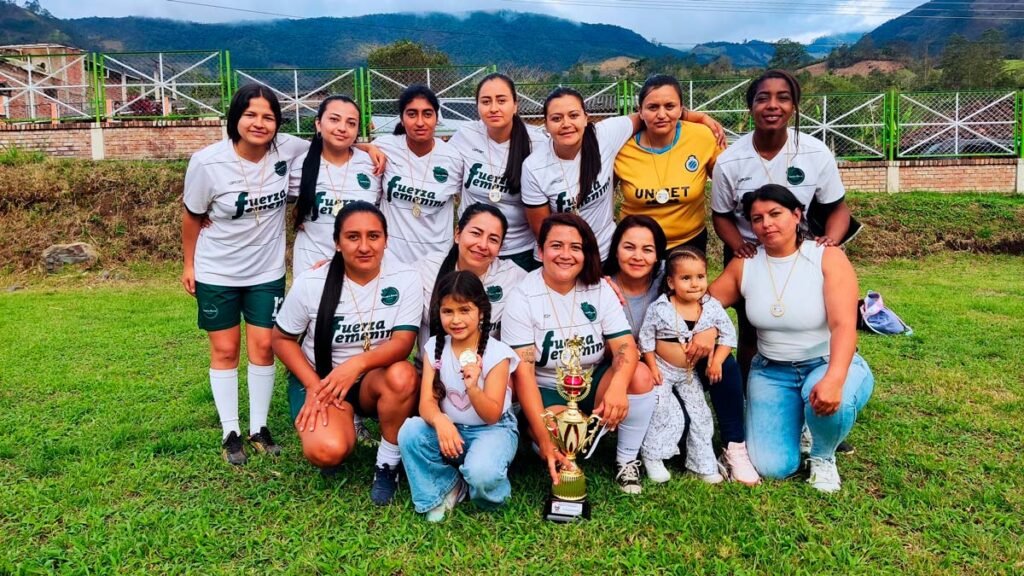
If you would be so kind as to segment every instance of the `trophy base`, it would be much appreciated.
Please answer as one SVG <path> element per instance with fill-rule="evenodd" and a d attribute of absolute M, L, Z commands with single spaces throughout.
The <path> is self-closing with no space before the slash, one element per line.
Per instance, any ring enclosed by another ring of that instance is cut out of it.
<path fill-rule="evenodd" d="M 589 501 L 585 499 L 576 501 L 564 500 L 549 494 L 545 502 L 544 513 L 544 519 L 559 523 L 568 523 L 583 520 L 589 520 L 591 517 L 591 507 Z"/>

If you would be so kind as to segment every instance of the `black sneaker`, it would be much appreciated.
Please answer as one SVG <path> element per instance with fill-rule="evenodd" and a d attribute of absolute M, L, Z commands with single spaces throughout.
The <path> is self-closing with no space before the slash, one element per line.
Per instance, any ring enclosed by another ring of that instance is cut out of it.
<path fill-rule="evenodd" d="M 836 447 L 836 453 L 839 454 L 849 455 L 855 453 L 855 447 L 845 441 L 843 441 Z"/>
<path fill-rule="evenodd" d="M 237 432 L 232 431 L 224 440 L 222 446 L 222 455 L 225 461 L 232 465 L 239 466 L 246 464 L 247 460 L 247 456 L 243 447 L 242 441 Z"/>
<path fill-rule="evenodd" d="M 616 474 L 615 479 L 620 489 L 627 494 L 640 494 L 642 491 L 640 470 L 641 466 L 640 460 L 634 460 L 625 464 L 617 464 Z"/>
<path fill-rule="evenodd" d="M 281 450 L 280 446 L 274 442 L 268 427 L 264 426 L 256 433 L 251 435 L 248 439 L 249 442 L 258 453 L 267 454 L 272 456 L 276 456 L 280 454 Z"/>
<path fill-rule="evenodd" d="M 400 469 L 401 465 L 399 464 L 392 468 L 388 463 L 381 466 L 375 466 L 375 470 L 371 490 L 371 498 L 374 503 L 379 506 L 387 505 L 391 503 L 397 490 Z"/>

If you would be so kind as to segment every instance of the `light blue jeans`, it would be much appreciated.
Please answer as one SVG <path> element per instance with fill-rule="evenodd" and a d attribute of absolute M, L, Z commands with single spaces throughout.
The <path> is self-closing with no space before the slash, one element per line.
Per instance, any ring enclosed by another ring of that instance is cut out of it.
<path fill-rule="evenodd" d="M 460 476 L 468 483 L 471 501 L 482 508 L 493 509 L 503 504 L 511 495 L 511 485 L 508 479 L 507 470 L 517 450 L 518 440 L 517 420 L 509 410 L 493 425 L 474 425 L 455 424 L 464 442 L 464 461 L 457 469 L 443 460 L 435 430 L 420 417 L 406 419 L 398 434 L 398 441 L 416 512 L 425 513 L 441 504 L 445 495 L 453 489 Z"/>
<path fill-rule="evenodd" d="M 748 379 L 747 444 L 750 459 L 760 475 L 771 478 L 784 478 L 795 473 L 800 466 L 800 439 L 802 427 L 806 423 L 812 438 L 811 456 L 824 459 L 834 459 L 836 446 L 846 438 L 873 391 L 874 377 L 866 362 L 858 353 L 854 355 L 843 387 L 841 404 L 836 412 L 829 416 L 818 416 L 808 402 L 811 391 L 824 375 L 828 367 L 829 357 L 825 356 L 797 362 L 780 362 L 769 360 L 758 354 L 753 358 Z"/>

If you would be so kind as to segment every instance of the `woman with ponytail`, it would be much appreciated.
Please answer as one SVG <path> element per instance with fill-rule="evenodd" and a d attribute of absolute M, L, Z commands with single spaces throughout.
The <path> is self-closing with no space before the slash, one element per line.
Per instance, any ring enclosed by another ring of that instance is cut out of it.
<path fill-rule="evenodd" d="M 541 129 L 526 125 L 518 114 L 518 97 L 514 81 L 504 74 L 492 73 L 482 79 L 476 89 L 476 99 L 480 121 L 469 123 L 459 129 L 449 141 L 461 157 L 465 166 L 461 202 L 462 210 L 473 203 L 483 203 L 497 207 L 508 221 L 508 229 L 500 254 L 500 258 L 511 260 L 528 272 L 540 265 L 533 258 L 534 237 L 527 221 L 521 194 L 522 164 L 532 151 L 547 144 L 547 137 Z"/>
<path fill-rule="evenodd" d="M 507 345 L 490 337 L 486 328 L 492 321 L 490 299 L 477 275 L 468 271 L 458 271 L 441 276 L 430 307 L 430 324 L 435 334 L 422 349 L 425 359 L 419 404 L 420 416 L 408 419 L 399 432 L 399 442 L 408 474 L 415 509 L 430 522 L 438 522 L 469 493 L 471 500 L 482 508 L 489 509 L 502 505 L 512 492 L 506 471 L 515 454 L 518 442 L 516 420 L 511 409 L 510 375 L 518 365 L 518 357 Z"/>
<path fill-rule="evenodd" d="M 489 332 L 492 337 L 499 337 L 501 319 L 505 301 L 510 291 L 528 274 L 512 261 L 498 259 L 509 225 L 502 212 L 497 206 L 481 203 L 475 203 L 464 208 L 456 229 L 454 244 L 446 254 L 433 254 L 425 258 L 419 267 L 420 277 L 423 288 L 424 311 L 420 334 L 421 348 L 430 336 L 439 335 L 430 325 L 430 303 L 443 277 L 454 271 L 470 271 L 480 279 L 491 306 Z"/>
<path fill-rule="evenodd" d="M 551 137 L 551 144 L 534 151 L 524 162 L 522 192 L 529 226 L 537 236 L 544 219 L 552 213 L 570 212 L 577 214 L 587 221 L 597 238 L 602 262 L 608 260 L 611 237 L 615 227 L 612 183 L 615 159 L 620 150 L 642 125 L 639 114 L 610 118 L 596 124 L 590 122 L 583 96 L 573 88 L 559 87 L 552 91 L 544 101 L 543 112 L 547 131 Z M 689 118 L 696 122 L 703 122 L 720 131 L 720 125 L 702 113 L 691 113 Z"/>
<path fill-rule="evenodd" d="M 369 154 L 354 146 L 360 128 L 360 110 L 357 104 L 348 96 L 334 95 L 323 100 L 318 109 L 315 123 L 316 131 L 307 153 L 296 161 L 291 173 L 289 195 L 297 198 L 294 213 L 295 238 L 293 256 L 293 277 L 310 268 L 317 262 L 331 258 L 335 251 L 335 243 L 332 238 L 335 216 L 345 204 L 358 200 L 376 204 L 380 201 L 380 179 L 374 175 L 375 165 Z"/>
<path fill-rule="evenodd" d="M 356 201 L 346 204 L 335 218 L 333 234 L 336 250 L 329 265 L 307 272 L 295 280 L 278 315 L 273 334 L 273 350 L 289 370 L 289 403 L 306 459 L 329 475 L 352 451 L 356 441 L 353 414 L 379 418 L 382 438 L 377 454 L 371 498 L 378 506 L 390 503 L 397 487 L 400 458 L 397 442 L 398 430 L 415 407 L 416 371 L 407 359 L 415 343 L 422 306 L 422 290 L 414 270 L 381 265 L 388 237 L 386 221 L 380 211 L 368 202 Z"/>

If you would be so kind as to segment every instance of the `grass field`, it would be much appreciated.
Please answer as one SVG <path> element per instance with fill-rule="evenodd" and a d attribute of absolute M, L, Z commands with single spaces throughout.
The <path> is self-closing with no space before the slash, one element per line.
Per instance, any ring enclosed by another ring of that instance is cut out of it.
<path fill-rule="evenodd" d="M 642 497 L 626 497 L 611 482 L 613 451 L 608 443 L 588 465 L 594 520 L 570 527 L 542 522 L 539 509 L 548 484 L 532 459 L 521 452 L 512 470 L 514 498 L 502 512 L 487 514 L 464 504 L 442 525 L 429 525 L 414 514 L 404 485 L 394 506 L 376 509 L 367 497 L 373 450 L 361 449 L 335 480 L 324 480 L 301 459 L 298 441 L 287 421 L 283 378 L 279 376 L 271 424 L 286 449 L 278 460 L 255 458 L 245 468 L 229 468 L 218 457 L 219 426 L 206 378 L 206 341 L 194 324 L 194 304 L 177 286 L 172 269 L 134 270 L 131 281 L 90 281 L 79 287 L 69 274 L 0 297 L 0 573 L 225 573 L 580 574 L 626 573 L 789 574 L 810 573 L 1005 574 L 1024 573 L 1024 358 L 1024 258 L 993 255 L 947 255 L 860 265 L 862 289 L 875 288 L 916 330 L 914 337 L 862 337 L 861 348 L 877 376 L 876 392 L 851 437 L 858 451 L 839 460 L 845 488 L 836 496 L 819 495 L 800 481 L 771 482 L 750 490 L 740 485 L 712 487 L 679 475 L 665 486 L 646 485 Z"/>

